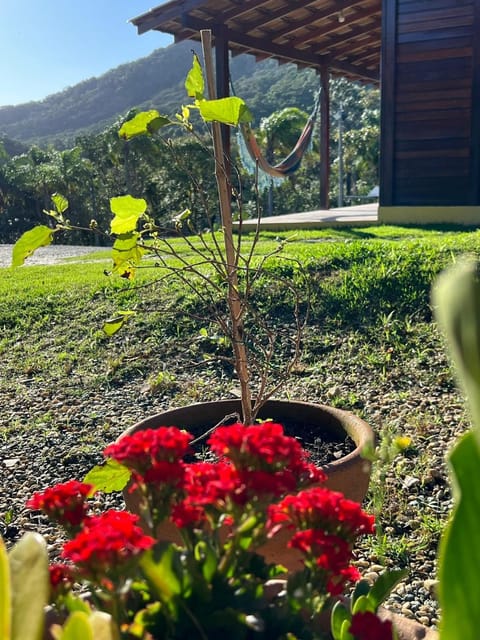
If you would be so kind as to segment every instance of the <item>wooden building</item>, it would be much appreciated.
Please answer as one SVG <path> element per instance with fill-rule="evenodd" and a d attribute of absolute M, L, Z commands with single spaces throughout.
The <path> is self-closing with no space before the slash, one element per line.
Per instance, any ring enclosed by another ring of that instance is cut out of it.
<path fill-rule="evenodd" d="M 258 59 L 271 58 L 317 69 L 321 86 L 321 208 L 328 208 L 329 164 L 328 148 L 329 130 L 329 79 L 331 75 L 341 75 L 351 79 L 380 85 L 382 98 L 381 165 L 379 220 L 387 222 L 429 222 L 480 223 L 480 0 L 171 0 L 132 20 L 139 33 L 156 30 L 172 34 L 176 41 L 199 38 L 200 29 L 210 29 L 215 37 L 217 95 L 228 96 L 228 54 L 249 53 Z"/>

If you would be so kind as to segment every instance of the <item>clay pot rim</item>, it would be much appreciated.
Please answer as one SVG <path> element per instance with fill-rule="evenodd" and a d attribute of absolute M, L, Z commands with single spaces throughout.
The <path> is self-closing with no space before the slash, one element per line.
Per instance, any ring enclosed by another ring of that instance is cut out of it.
<path fill-rule="evenodd" d="M 346 469 L 355 464 L 365 448 L 375 446 L 375 435 L 370 425 L 355 414 L 349 411 L 328 405 L 298 400 L 284 400 L 272 398 L 266 401 L 258 413 L 270 406 L 275 406 L 284 408 L 301 407 L 309 411 L 319 411 L 333 418 L 344 430 L 356 444 L 355 449 L 338 459 L 321 466 L 327 474 L 333 470 Z M 220 400 L 191 403 L 183 406 L 165 410 L 147 417 L 137 422 L 123 432 L 122 435 L 131 434 L 141 429 L 160 427 L 162 415 L 173 414 L 191 410 L 197 410 L 201 412 L 214 406 L 226 406 L 237 405 L 241 408 L 240 399 L 222 399 Z M 169 419 L 169 424 L 175 426 L 173 421 Z M 225 411 L 226 416 L 234 411 Z"/>

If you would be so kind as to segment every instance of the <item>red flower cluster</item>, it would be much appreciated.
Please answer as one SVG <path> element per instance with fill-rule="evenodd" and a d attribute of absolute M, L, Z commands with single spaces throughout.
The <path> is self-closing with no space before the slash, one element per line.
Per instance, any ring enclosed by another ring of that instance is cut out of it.
<path fill-rule="evenodd" d="M 220 456 L 224 456 L 231 460 L 237 469 L 248 471 L 252 470 L 272 472 L 287 469 L 301 480 L 303 475 L 307 481 L 324 482 L 325 474 L 319 469 L 307 463 L 307 455 L 296 438 L 285 436 L 282 425 L 270 422 L 248 426 L 237 424 L 217 428 L 211 436 L 208 443 L 213 452 Z"/>
<path fill-rule="evenodd" d="M 171 463 L 176 462 L 190 451 L 190 443 L 194 436 L 175 427 L 162 426 L 155 429 L 140 430 L 130 435 L 126 435 L 114 443 L 106 447 L 104 455 L 111 458 L 133 470 L 143 474 L 152 467 L 159 463 L 167 462 Z"/>
<path fill-rule="evenodd" d="M 273 535 L 282 525 L 296 530 L 288 545 L 303 553 L 310 567 L 316 567 L 325 583 L 326 590 L 332 595 L 337 595 L 342 592 L 346 582 L 359 580 L 358 570 L 350 566 L 353 542 L 360 535 L 373 532 L 374 519 L 363 511 L 359 504 L 347 499 L 341 494 L 322 487 L 315 487 L 300 492 L 296 495 L 288 495 L 278 503 L 270 506 L 268 524 L 269 535 Z"/>
<path fill-rule="evenodd" d="M 49 566 L 49 574 L 52 597 L 55 601 L 59 597 L 67 594 L 71 589 L 75 580 L 74 571 L 72 567 L 68 565 L 60 563 L 54 563 Z"/>
<path fill-rule="evenodd" d="M 374 517 L 364 512 L 359 504 L 344 497 L 341 493 L 331 491 L 323 487 L 315 487 L 300 492 L 296 495 L 288 495 L 277 504 L 273 505 L 269 508 L 269 519 L 274 530 L 283 524 L 300 530 L 311 528 L 338 535 L 347 540 L 352 540 L 359 535 L 374 533 Z"/>
<path fill-rule="evenodd" d="M 339 536 L 327 534 L 319 530 L 309 529 L 296 532 L 290 540 L 289 546 L 299 550 L 308 557 L 313 558 L 316 566 L 321 570 L 326 583 L 326 590 L 332 595 L 338 595 L 342 592 L 346 582 L 356 582 L 361 576 L 356 568 L 349 566 L 352 551 L 349 543 Z"/>
<path fill-rule="evenodd" d="M 280 425 L 268 422 L 250 426 L 238 424 L 218 428 L 209 439 L 210 448 L 221 459 L 216 462 L 185 462 L 183 458 L 190 450 L 192 435 L 175 427 L 162 427 L 135 432 L 122 438 L 105 449 L 104 454 L 129 467 L 132 472 L 133 486 L 140 489 L 154 526 L 168 516 L 179 528 L 208 526 L 212 528 L 239 525 L 252 515 L 258 529 L 256 540 L 258 544 L 284 526 L 296 529 L 288 545 L 302 552 L 309 567 L 316 570 L 326 589 L 332 595 L 340 593 L 345 583 L 358 579 L 358 571 L 349 566 L 353 541 L 358 535 L 373 532 L 373 518 L 364 513 L 359 505 L 319 485 L 289 496 L 305 485 L 324 482 L 325 474 L 309 462 L 306 453 L 296 439 L 285 435 Z M 94 492 L 92 485 L 71 481 L 34 495 L 27 504 L 30 508 L 41 509 L 65 526 L 75 537 L 64 545 L 62 556 L 76 565 L 76 571 L 109 589 L 116 577 L 125 577 L 141 553 L 156 543 L 153 538 L 145 534 L 137 524 L 139 517 L 126 512 L 111 510 L 97 516 L 87 516 L 86 498 Z M 60 590 L 72 576 L 58 568 L 51 567 L 52 585 Z"/>
<path fill-rule="evenodd" d="M 52 520 L 64 526 L 68 529 L 77 527 L 83 522 L 87 515 L 88 509 L 88 505 L 86 499 L 94 494 L 94 489 L 93 485 L 84 483 L 74 480 L 70 480 L 64 483 L 58 484 L 41 492 L 37 492 L 27 501 L 26 506 L 33 510 L 41 510 Z"/>
<path fill-rule="evenodd" d="M 372 612 L 359 612 L 353 615 L 349 631 L 353 635 L 356 640 L 393 640 L 393 627 L 392 622 L 388 620 L 382 621 Z"/>
<path fill-rule="evenodd" d="M 150 548 L 155 542 L 154 538 L 147 536 L 137 524 L 139 517 L 126 511 L 108 510 L 100 515 L 91 517 L 86 521 L 82 530 L 71 540 L 65 544 L 62 553 L 62 557 L 74 563 L 87 575 L 94 578 L 103 575 L 109 575 L 113 572 L 121 576 L 130 561 L 146 549 Z"/>

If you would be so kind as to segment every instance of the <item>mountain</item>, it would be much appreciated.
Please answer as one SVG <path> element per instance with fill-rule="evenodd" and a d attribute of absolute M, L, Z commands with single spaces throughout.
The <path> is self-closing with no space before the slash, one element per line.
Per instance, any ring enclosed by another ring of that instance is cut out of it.
<path fill-rule="evenodd" d="M 120 66 L 98 77 L 91 78 L 44 99 L 19 105 L 0 107 L 0 139 L 6 137 L 28 145 L 35 144 L 42 146 L 52 144 L 60 149 L 70 146 L 78 135 L 98 132 L 113 123 L 132 108 L 148 109 L 155 108 L 168 115 L 174 114 L 186 99 L 184 84 L 185 77 L 191 65 L 192 51 L 200 52 L 200 45 L 191 41 L 187 41 L 156 50 L 147 57 Z M 271 60 L 256 62 L 252 56 L 241 55 L 231 59 L 231 72 L 235 93 L 245 99 L 257 121 L 276 110 L 288 106 L 296 106 L 307 111 L 311 110 L 318 81 L 313 70 L 300 71 L 293 65 L 279 65 Z"/>

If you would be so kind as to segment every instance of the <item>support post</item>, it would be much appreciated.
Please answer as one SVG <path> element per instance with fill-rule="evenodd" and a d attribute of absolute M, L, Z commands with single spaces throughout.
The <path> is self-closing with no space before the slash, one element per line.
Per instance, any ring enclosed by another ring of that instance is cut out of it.
<path fill-rule="evenodd" d="M 224 24 L 215 25 L 213 32 L 215 48 L 216 86 L 217 97 L 222 98 L 229 97 L 229 83 L 230 79 L 229 64 L 228 29 Z M 230 174 L 231 154 L 231 150 L 230 127 L 226 125 L 221 125 L 222 138 L 223 146 L 226 157 L 226 169 Z"/>
<path fill-rule="evenodd" d="M 320 209 L 329 209 L 330 162 L 329 141 L 330 143 L 330 106 L 329 83 L 329 71 L 328 67 L 322 66 L 320 69 L 320 85 L 321 89 L 320 98 L 320 116 L 321 120 L 320 125 Z"/>

